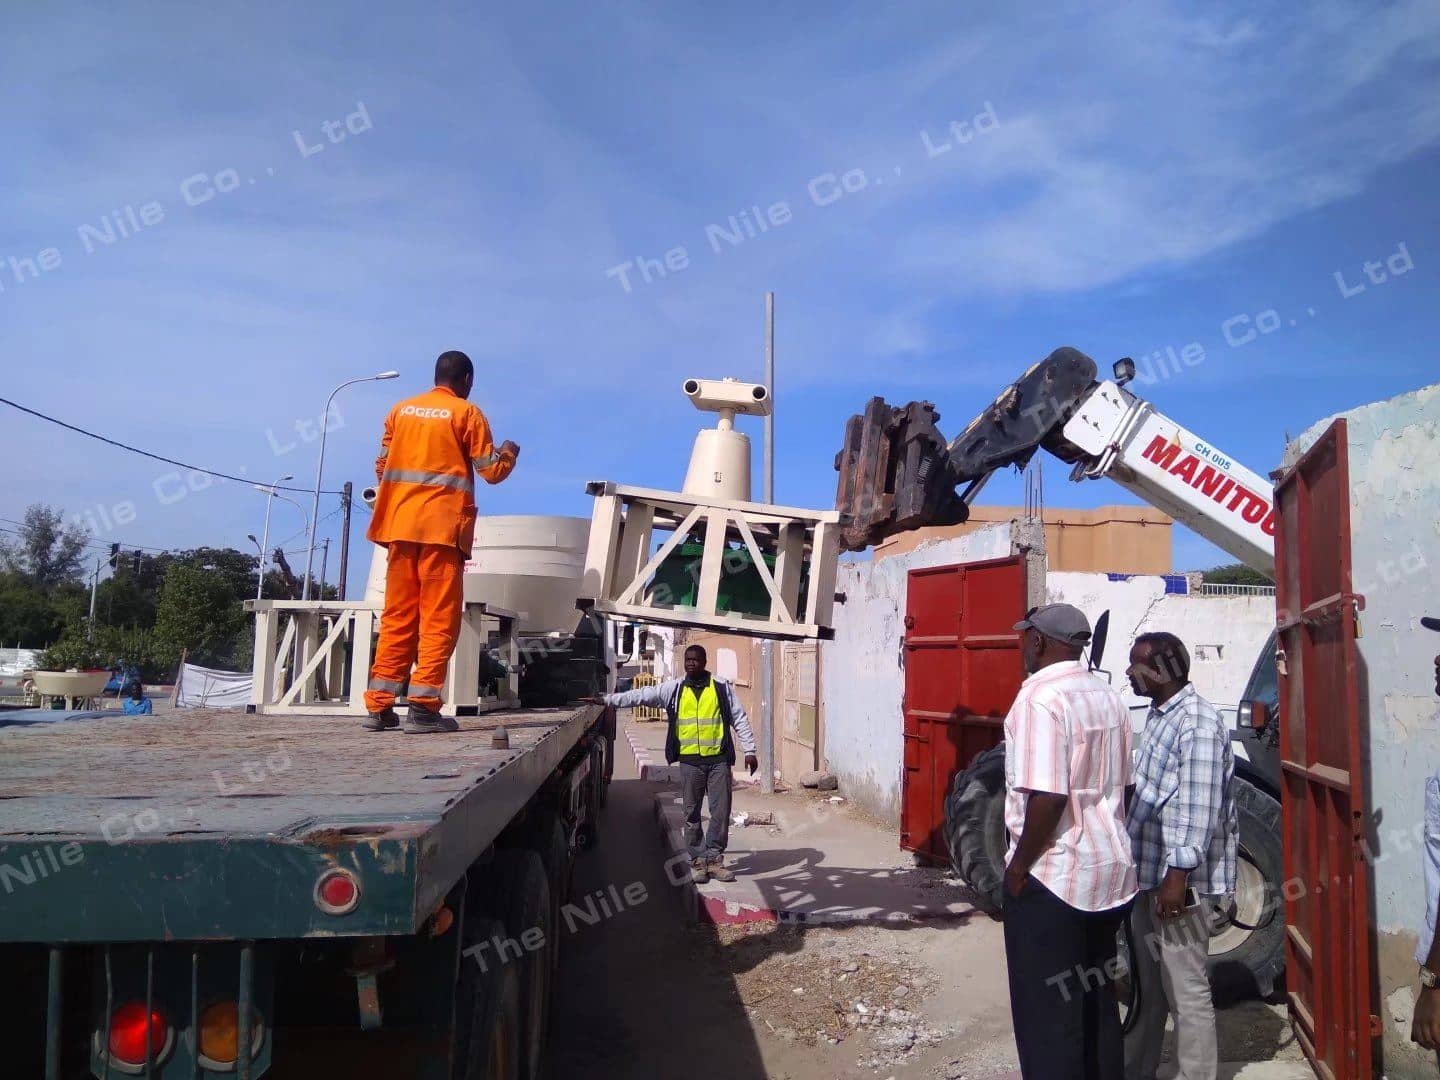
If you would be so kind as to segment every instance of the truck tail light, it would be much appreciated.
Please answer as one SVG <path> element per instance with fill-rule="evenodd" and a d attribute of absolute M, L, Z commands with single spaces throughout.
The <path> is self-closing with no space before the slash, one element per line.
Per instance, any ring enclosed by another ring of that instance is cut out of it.
<path fill-rule="evenodd" d="M 317 881 L 314 893 L 315 904 L 322 912 L 332 915 L 345 915 L 355 910 L 359 903 L 361 890 L 358 879 L 348 870 L 333 868 L 324 872 Z"/>
<path fill-rule="evenodd" d="M 238 1055 L 239 1004 L 231 999 L 213 1003 L 201 1012 L 197 1033 L 200 1065 L 213 1071 L 227 1071 L 235 1066 Z M 252 1013 L 251 1029 L 252 1057 L 258 1055 L 264 1038 L 262 1023 L 259 1013 Z"/>
<path fill-rule="evenodd" d="M 133 1001 L 121 1005 L 115 1009 L 110 1018 L 108 1054 L 112 1063 L 127 1071 L 138 1071 L 146 1065 L 148 1040 L 148 1059 L 154 1064 L 165 1060 L 173 1046 L 174 1033 L 163 1013 L 157 1008 L 152 1008 L 147 1019 L 144 1002 Z"/>

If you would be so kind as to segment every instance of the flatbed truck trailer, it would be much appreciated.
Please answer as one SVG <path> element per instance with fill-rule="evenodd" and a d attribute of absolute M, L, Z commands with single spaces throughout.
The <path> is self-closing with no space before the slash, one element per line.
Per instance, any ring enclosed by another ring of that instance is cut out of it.
<path fill-rule="evenodd" d="M 613 759 L 615 713 L 592 704 L 465 717 L 457 734 L 368 733 L 352 718 L 249 714 L 240 709 L 50 721 L 43 711 L 0 729 L 0 1076 L 26 1080 L 105 1078 L 412 1077 L 441 1080 L 538 1077 L 573 856 L 592 842 Z"/>

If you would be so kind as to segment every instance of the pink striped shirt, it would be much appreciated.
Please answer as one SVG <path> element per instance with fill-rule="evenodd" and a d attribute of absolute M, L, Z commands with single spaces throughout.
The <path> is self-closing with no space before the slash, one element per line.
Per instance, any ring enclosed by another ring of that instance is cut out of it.
<path fill-rule="evenodd" d="M 1124 816 L 1124 790 L 1128 781 L 1132 734 L 1127 711 L 1119 695 L 1078 660 L 1049 665 L 1025 680 L 1005 720 L 1007 785 L 1005 819 L 1013 848 L 1023 829 L 1028 791 L 1064 794 L 1070 797 L 1053 842 L 1031 869 L 1032 875 L 1067 904 L 1083 911 L 1103 911 L 1124 903 L 1137 893 L 1136 870 Z"/>

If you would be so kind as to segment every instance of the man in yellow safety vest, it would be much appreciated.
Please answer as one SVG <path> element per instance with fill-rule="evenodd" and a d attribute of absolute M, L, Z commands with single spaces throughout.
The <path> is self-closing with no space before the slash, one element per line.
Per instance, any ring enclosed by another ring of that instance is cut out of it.
<path fill-rule="evenodd" d="M 703 647 L 692 644 L 684 653 L 685 678 L 604 696 L 599 701 L 616 708 L 648 706 L 665 708 L 667 715 L 666 761 L 680 766 L 688 845 L 694 880 L 701 884 L 712 878 L 721 881 L 734 881 L 734 874 L 723 865 L 730 821 L 732 770 L 736 757 L 734 742 L 738 737 L 748 771 L 753 775 L 758 767 L 756 743 L 748 718 L 731 685 L 706 671 L 707 655 Z M 702 803 L 708 801 L 710 820 L 702 836 Z"/>

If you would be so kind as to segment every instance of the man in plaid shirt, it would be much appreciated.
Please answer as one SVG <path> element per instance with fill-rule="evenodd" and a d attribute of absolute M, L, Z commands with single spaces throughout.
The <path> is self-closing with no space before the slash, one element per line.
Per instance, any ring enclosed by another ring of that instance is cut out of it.
<path fill-rule="evenodd" d="M 1137 759 L 1128 822 L 1141 890 L 1131 916 L 1134 935 L 1132 966 L 1140 985 L 1139 1015 L 1125 1041 L 1125 1080 L 1154 1080 L 1159 1065 L 1167 1013 L 1175 1019 L 1179 1080 L 1215 1080 L 1218 1066 L 1217 1036 L 1207 965 L 1210 928 L 1208 898 L 1222 897 L 1235 891 L 1238 818 L 1232 790 L 1233 758 L 1229 732 L 1216 709 L 1189 682 L 1190 657 L 1183 643 L 1171 633 L 1146 633 L 1135 640 L 1127 673 L 1134 692 L 1152 701 Z"/>

